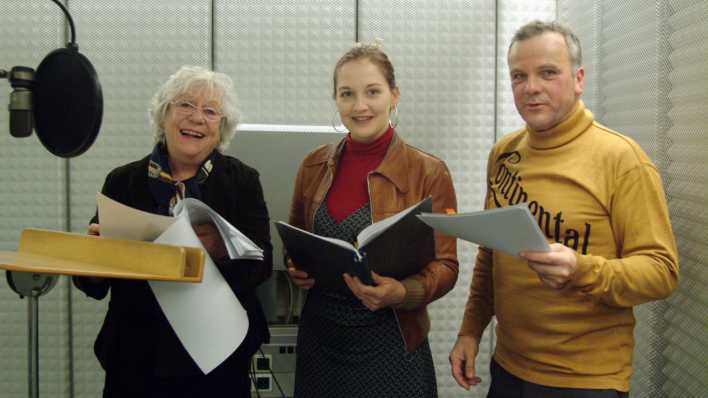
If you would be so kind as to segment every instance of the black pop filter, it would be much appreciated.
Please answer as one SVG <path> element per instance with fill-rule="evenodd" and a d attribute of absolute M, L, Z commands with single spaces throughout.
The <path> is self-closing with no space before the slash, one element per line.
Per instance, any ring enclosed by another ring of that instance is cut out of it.
<path fill-rule="evenodd" d="M 101 87 L 94 69 L 89 60 L 70 45 L 66 48 L 54 50 L 43 59 L 36 71 L 33 95 L 35 123 L 35 130 L 41 143 L 54 155 L 67 158 L 77 156 L 85 152 L 92 144 L 98 134 L 102 120 L 103 102 Z"/>

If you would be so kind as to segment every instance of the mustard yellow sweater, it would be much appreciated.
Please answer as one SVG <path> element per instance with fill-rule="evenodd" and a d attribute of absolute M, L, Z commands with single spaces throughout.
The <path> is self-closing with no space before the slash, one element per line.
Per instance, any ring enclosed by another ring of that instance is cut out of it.
<path fill-rule="evenodd" d="M 495 208 L 526 202 L 550 242 L 558 242 L 576 250 L 578 269 L 571 282 L 560 291 L 544 286 L 524 260 L 484 248 L 479 250 L 460 334 L 480 337 L 494 314 L 497 318 L 497 343 L 494 356 L 497 362 L 511 373 L 525 380 L 542 385 L 573 388 L 611 388 L 627 392 L 632 371 L 633 331 L 635 321 L 631 306 L 667 297 L 677 284 L 678 264 L 675 244 L 660 176 L 649 158 L 634 141 L 597 123 L 579 100 L 569 117 L 550 131 L 540 133 L 524 128 L 503 137 L 491 150 L 488 162 L 488 184 L 486 208 Z"/>

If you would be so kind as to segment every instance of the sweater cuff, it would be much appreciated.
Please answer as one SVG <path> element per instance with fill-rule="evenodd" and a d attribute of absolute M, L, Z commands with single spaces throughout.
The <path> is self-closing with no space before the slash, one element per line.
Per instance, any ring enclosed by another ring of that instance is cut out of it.
<path fill-rule="evenodd" d="M 489 322 L 483 325 L 483 323 L 473 319 L 472 318 L 464 315 L 460 329 L 457 336 L 471 336 L 475 338 L 480 341 L 484 331 L 488 325 Z"/>
<path fill-rule="evenodd" d="M 410 310 L 418 308 L 425 304 L 424 300 L 425 298 L 425 292 L 423 284 L 415 278 L 407 278 L 401 281 L 401 282 L 406 290 L 406 294 L 402 303 L 395 307 L 406 310 Z"/>
<path fill-rule="evenodd" d="M 585 255 L 580 255 L 576 253 L 576 270 L 570 283 L 573 287 L 582 288 L 595 284 L 601 272 L 601 266 L 593 260 L 593 256 Z"/>

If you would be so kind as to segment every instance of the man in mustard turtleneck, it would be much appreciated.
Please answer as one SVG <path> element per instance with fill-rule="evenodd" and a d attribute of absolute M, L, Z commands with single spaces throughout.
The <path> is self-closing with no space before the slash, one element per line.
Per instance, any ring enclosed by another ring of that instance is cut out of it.
<path fill-rule="evenodd" d="M 474 364 L 482 334 L 494 315 L 497 319 L 497 343 L 491 365 L 491 384 L 488 397 L 549 398 L 599 398 L 628 396 L 632 364 L 634 318 L 632 306 L 667 297 L 677 284 L 678 270 L 677 253 L 660 176 L 654 164 L 633 140 L 598 123 L 580 99 L 584 78 L 579 40 L 568 28 L 558 23 L 534 21 L 522 27 L 514 36 L 508 51 L 508 61 L 515 104 L 527 126 L 501 138 L 491 150 L 488 161 L 488 183 L 485 207 L 494 209 L 525 202 L 551 244 L 551 252 L 528 252 L 517 258 L 480 246 L 458 340 L 450 354 L 453 376 L 466 390 L 479 383 Z"/>

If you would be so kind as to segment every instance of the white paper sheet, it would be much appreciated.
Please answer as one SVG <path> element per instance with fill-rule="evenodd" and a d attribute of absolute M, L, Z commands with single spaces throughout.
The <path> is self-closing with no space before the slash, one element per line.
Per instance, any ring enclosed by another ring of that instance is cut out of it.
<path fill-rule="evenodd" d="M 166 216 L 158 215 L 142 211 L 122 204 L 100 193 L 97 193 L 97 205 L 99 214 L 100 226 L 100 231 L 102 236 L 145 241 L 154 241 L 162 233 L 175 222 L 175 218 Z"/>
<path fill-rule="evenodd" d="M 149 283 L 167 319 L 185 348 L 202 371 L 206 374 L 218 366 L 235 351 L 244 339 L 249 326 L 246 312 L 229 286 L 211 259 L 206 255 L 202 283 L 187 283 L 150 281 Z M 185 217 L 174 218 L 143 212 L 121 204 L 99 193 L 97 199 L 102 236 L 149 241 L 203 248 L 191 225 L 190 221 Z"/>
<path fill-rule="evenodd" d="M 208 255 L 206 256 L 202 282 L 197 284 L 154 281 L 148 281 L 162 309 L 181 342 L 200 368 L 206 374 L 215 368 L 236 350 L 245 337 L 249 324 L 246 312 L 229 286 Z M 191 223 L 185 218 L 181 217 L 154 242 L 201 247 L 201 243 L 191 227 Z"/>
<path fill-rule="evenodd" d="M 549 251 L 550 247 L 545 237 L 525 204 L 487 210 L 477 212 L 456 214 L 452 215 L 425 213 L 418 216 L 426 224 L 445 233 L 495 250 L 499 250 L 516 257 L 520 251 Z"/>

